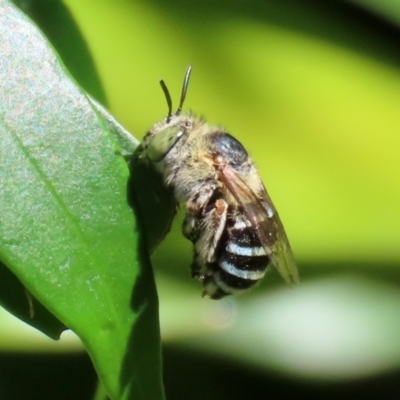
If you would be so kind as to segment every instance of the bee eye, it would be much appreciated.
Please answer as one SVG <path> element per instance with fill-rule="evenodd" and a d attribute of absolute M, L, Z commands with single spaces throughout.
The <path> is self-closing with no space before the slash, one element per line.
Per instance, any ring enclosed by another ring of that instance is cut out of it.
<path fill-rule="evenodd" d="M 169 127 L 162 130 L 153 136 L 150 141 L 147 148 L 147 155 L 150 160 L 154 162 L 158 162 L 162 160 L 175 145 L 178 141 L 183 135 L 184 131 L 179 127 Z"/>
<path fill-rule="evenodd" d="M 240 165 L 247 160 L 248 156 L 247 152 L 244 148 L 239 141 L 229 134 L 225 132 L 216 132 L 210 137 L 211 143 L 211 153 L 224 157 L 225 161 L 232 165 Z"/>

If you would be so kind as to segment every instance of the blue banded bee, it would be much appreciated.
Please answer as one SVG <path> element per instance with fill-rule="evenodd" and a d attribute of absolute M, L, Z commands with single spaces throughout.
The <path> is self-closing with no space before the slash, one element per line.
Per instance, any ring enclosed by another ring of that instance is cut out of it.
<path fill-rule="evenodd" d="M 183 235 L 194 244 L 194 258 L 191 266 L 192 276 L 199 279 L 203 286 L 203 294 L 213 299 L 219 299 L 225 296 L 243 292 L 251 288 L 265 275 L 268 264 L 273 264 L 288 284 L 297 283 L 299 279 L 296 265 L 282 223 L 254 165 L 241 143 L 219 126 L 213 126 L 189 112 L 182 114 L 182 107 L 186 96 L 191 70 L 188 66 L 183 85 L 179 106 L 176 112 L 172 114 L 172 100 L 164 80 L 160 81 L 168 106 L 168 114 L 162 121 L 157 123 L 146 133 L 141 148 L 141 158 L 148 159 L 162 175 L 166 186 L 172 188 L 177 202 L 185 206 L 186 212 L 183 227 Z"/>

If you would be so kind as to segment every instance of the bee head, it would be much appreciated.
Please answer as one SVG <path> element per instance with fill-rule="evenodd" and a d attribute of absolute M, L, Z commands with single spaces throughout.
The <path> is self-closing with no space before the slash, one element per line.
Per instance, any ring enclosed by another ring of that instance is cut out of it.
<path fill-rule="evenodd" d="M 191 125 L 190 119 L 181 114 L 187 91 L 191 72 L 191 66 L 189 66 L 186 71 L 186 72 L 183 84 L 179 106 L 176 112 L 172 114 L 172 100 L 168 89 L 164 81 L 160 79 L 160 84 L 164 93 L 168 107 L 168 113 L 166 117 L 162 122 L 155 125 L 146 136 L 144 142 L 145 155 L 151 162 L 158 162 L 164 159 L 164 158 L 168 153 L 185 134 L 187 130 Z"/>

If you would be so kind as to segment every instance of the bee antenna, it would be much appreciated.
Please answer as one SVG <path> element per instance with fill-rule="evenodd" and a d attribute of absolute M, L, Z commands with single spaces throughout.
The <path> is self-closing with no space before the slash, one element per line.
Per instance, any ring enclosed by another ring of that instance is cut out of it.
<path fill-rule="evenodd" d="M 165 80 L 160 80 L 160 84 L 165 96 L 167 102 L 168 108 L 167 122 L 169 122 L 171 118 L 172 112 L 172 100 L 168 89 L 164 81 Z"/>
<path fill-rule="evenodd" d="M 180 101 L 179 106 L 176 112 L 176 115 L 180 115 L 180 114 L 182 110 L 183 104 L 185 100 L 189 82 L 192 67 L 189 65 L 186 71 L 185 77 L 183 83 L 183 84 Z"/>

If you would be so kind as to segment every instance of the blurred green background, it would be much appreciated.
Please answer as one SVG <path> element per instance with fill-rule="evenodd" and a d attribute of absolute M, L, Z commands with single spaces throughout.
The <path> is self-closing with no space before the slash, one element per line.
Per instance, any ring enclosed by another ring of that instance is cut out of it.
<path fill-rule="evenodd" d="M 191 63 L 193 71 L 185 106 L 214 123 L 221 124 L 244 144 L 256 163 L 283 221 L 299 266 L 302 285 L 289 290 L 274 271 L 250 294 L 217 302 L 201 298 L 201 286 L 189 276 L 191 246 L 180 234 L 181 214 L 176 220 L 172 231 L 153 257 L 160 299 L 161 329 L 165 344 L 165 383 L 168 399 L 230 399 L 349 398 L 356 395 L 369 398 L 400 398 L 400 244 L 400 4 L 396 2 L 347 1 L 325 2 L 306 0 L 200 1 L 196 2 L 111 0 L 86 1 L 65 0 L 67 6 L 87 43 L 104 90 L 108 108 L 136 137 L 141 138 L 149 127 L 166 114 L 168 108 L 157 80 L 164 78 L 177 105 L 185 68 Z M 94 385 L 94 373 L 77 340 L 72 334 L 64 334 L 60 343 L 54 343 L 4 314 L 0 315 L 3 327 L 0 333 L 2 374 L 0 389 L 12 394 L 11 377 L 18 375 L 7 352 L 43 350 L 43 360 L 28 356 L 18 374 L 31 375 L 31 386 L 49 385 L 44 366 L 42 376 L 35 365 L 50 365 L 54 375 L 57 368 L 66 381 L 65 398 L 73 398 L 70 381 L 79 376 L 79 387 L 88 386 L 89 397 Z M 55 398 L 47 391 L 38 395 L 40 399 Z M 58 40 L 67 44 L 70 38 L 63 35 Z M 9 399 L 26 398 L 17 392 Z M 77 58 L 76 64 L 88 62 Z"/>

